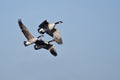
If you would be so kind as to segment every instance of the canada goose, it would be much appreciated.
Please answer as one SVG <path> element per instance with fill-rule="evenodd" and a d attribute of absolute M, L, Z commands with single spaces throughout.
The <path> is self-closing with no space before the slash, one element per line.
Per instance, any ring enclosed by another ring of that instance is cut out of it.
<path fill-rule="evenodd" d="M 52 55 L 57 56 L 57 53 L 52 44 L 50 44 L 48 40 L 48 42 L 46 42 L 42 40 L 38 40 L 34 43 L 37 45 L 34 45 L 34 49 L 37 50 L 43 48 L 50 51 Z"/>
<path fill-rule="evenodd" d="M 50 23 L 46 21 L 48 20 L 44 20 L 39 26 L 38 31 L 41 35 L 42 34 L 46 33 L 52 37 L 53 37 L 53 41 L 57 42 L 58 44 L 62 44 L 63 43 L 59 30 L 58 30 L 55 28 L 56 24 L 64 23 L 61 21 L 56 22 L 54 23 Z"/>
<path fill-rule="evenodd" d="M 57 56 L 57 53 L 52 44 L 50 44 L 51 40 L 50 42 L 48 41 L 49 42 L 41 40 L 40 38 L 40 40 L 38 39 L 42 36 L 35 37 L 30 33 L 26 26 L 22 23 L 21 19 L 19 19 L 18 22 L 20 28 L 24 35 L 27 39 L 27 41 L 24 41 L 24 45 L 27 46 L 28 46 L 34 43 L 35 45 L 34 44 L 34 49 L 37 50 L 43 48 L 47 50 L 49 50 L 52 55 Z"/>

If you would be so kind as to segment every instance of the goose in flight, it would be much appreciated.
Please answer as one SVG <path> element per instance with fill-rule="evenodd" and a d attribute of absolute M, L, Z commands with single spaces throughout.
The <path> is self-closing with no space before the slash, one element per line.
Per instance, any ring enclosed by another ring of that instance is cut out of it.
<path fill-rule="evenodd" d="M 53 40 L 51 41 L 54 41 L 59 44 L 62 44 L 63 43 L 59 30 L 58 30 L 54 27 L 58 24 L 62 23 L 64 22 L 60 21 L 54 23 L 50 23 L 46 20 L 44 20 L 39 26 L 38 31 L 41 35 L 42 34 L 46 33 L 52 37 L 53 37 Z"/>
<path fill-rule="evenodd" d="M 27 46 L 32 45 L 30 44 L 35 44 L 34 47 L 35 51 L 36 50 L 43 48 L 50 51 L 50 52 L 53 56 L 57 56 L 57 53 L 52 44 L 49 43 L 52 41 L 43 41 L 42 39 L 38 39 L 42 36 L 35 37 L 30 33 L 26 26 L 22 23 L 21 19 L 19 19 L 18 22 L 20 28 L 27 40 L 28 41 L 24 41 L 24 45 Z"/>

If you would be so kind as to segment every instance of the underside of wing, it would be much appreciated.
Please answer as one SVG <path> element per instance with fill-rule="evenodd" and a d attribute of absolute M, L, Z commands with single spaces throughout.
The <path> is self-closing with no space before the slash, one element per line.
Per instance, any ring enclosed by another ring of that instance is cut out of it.
<path fill-rule="evenodd" d="M 56 29 L 57 30 L 53 33 L 53 37 L 55 41 L 59 44 L 62 44 L 63 43 L 62 38 L 59 31 Z"/>
<path fill-rule="evenodd" d="M 59 30 L 58 30 L 54 28 L 54 29 L 50 31 L 51 30 L 46 31 L 46 33 L 52 37 L 53 37 L 54 41 L 58 43 L 58 44 L 62 44 L 63 43 L 62 38 L 60 34 Z"/>
<path fill-rule="evenodd" d="M 27 39 L 28 40 L 33 39 L 31 38 L 35 38 L 34 37 L 29 31 L 26 27 L 19 18 L 18 22 L 19 26 L 22 31 L 24 35 Z"/>

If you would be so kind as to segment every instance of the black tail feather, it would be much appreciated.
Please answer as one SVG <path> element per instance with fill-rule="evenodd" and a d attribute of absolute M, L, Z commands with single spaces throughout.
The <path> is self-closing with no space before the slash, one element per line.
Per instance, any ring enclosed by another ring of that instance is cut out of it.
<path fill-rule="evenodd" d="M 57 53 L 54 49 L 53 47 L 51 50 L 50 48 L 50 51 L 53 56 L 57 56 Z"/>

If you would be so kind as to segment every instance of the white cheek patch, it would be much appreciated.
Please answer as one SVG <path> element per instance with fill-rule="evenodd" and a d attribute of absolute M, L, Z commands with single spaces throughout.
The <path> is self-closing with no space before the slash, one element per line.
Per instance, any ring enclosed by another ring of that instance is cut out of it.
<path fill-rule="evenodd" d="M 25 44 L 28 45 L 32 44 L 32 43 L 28 41 L 27 40 Z"/>
<path fill-rule="evenodd" d="M 44 32 L 46 31 L 42 28 L 38 31 L 40 32 Z"/>

